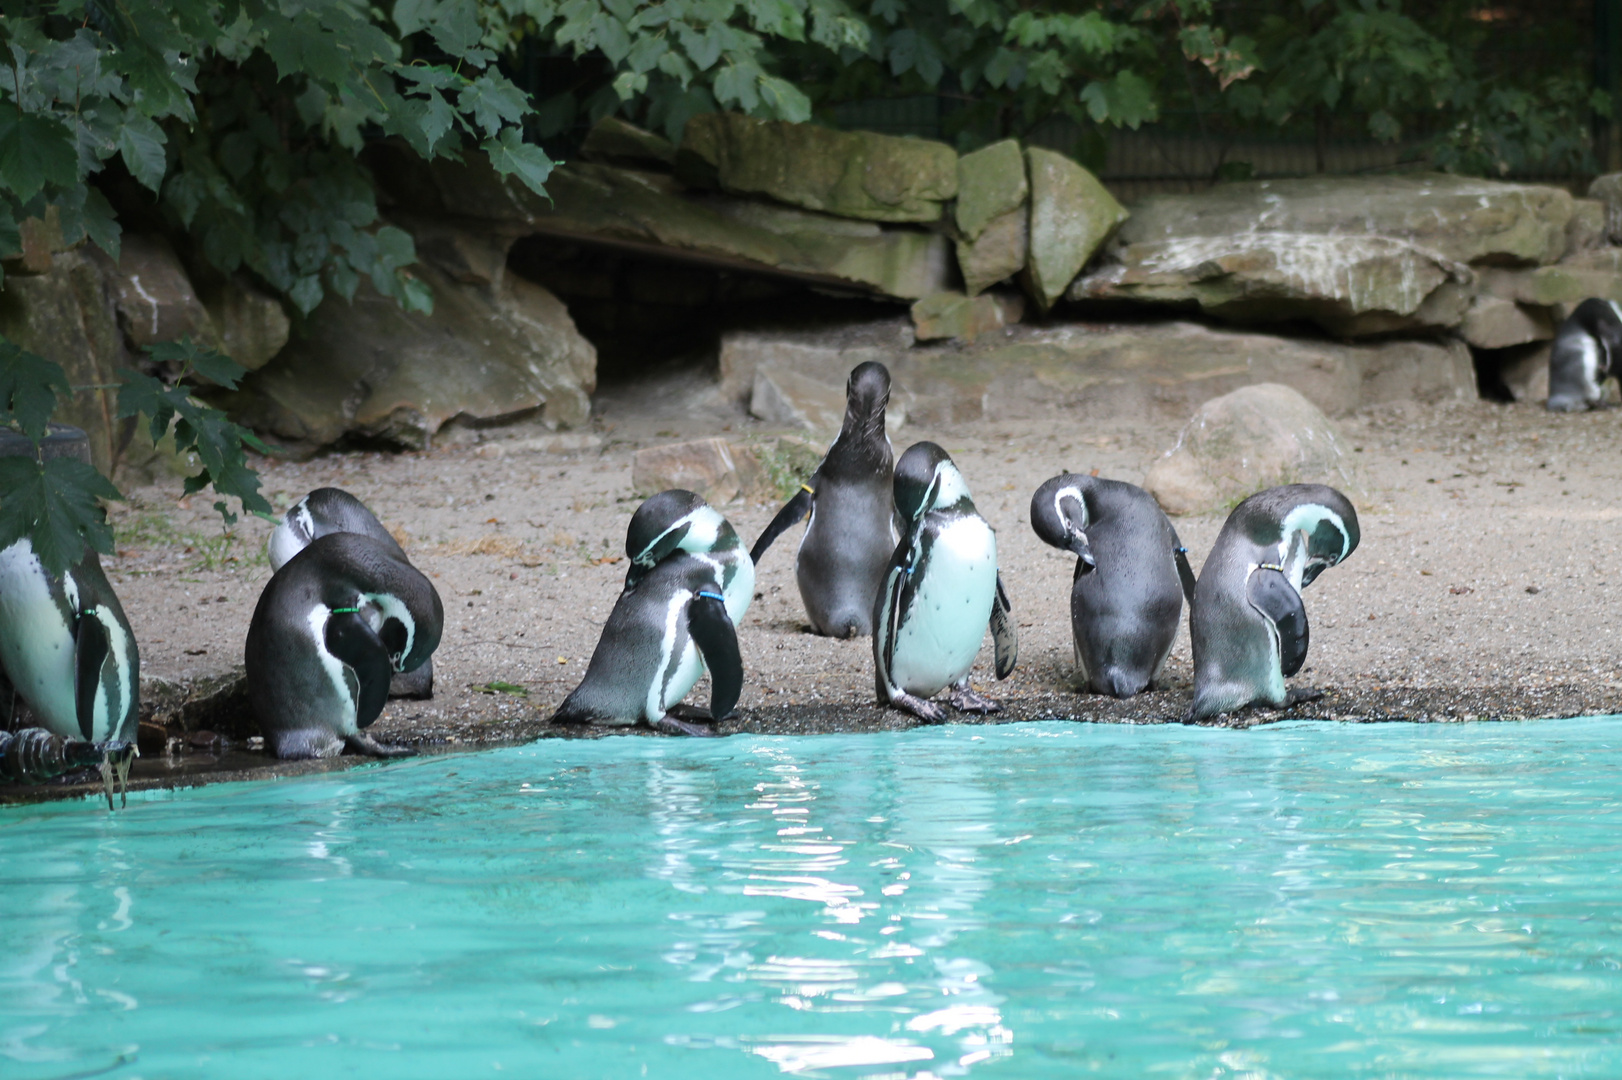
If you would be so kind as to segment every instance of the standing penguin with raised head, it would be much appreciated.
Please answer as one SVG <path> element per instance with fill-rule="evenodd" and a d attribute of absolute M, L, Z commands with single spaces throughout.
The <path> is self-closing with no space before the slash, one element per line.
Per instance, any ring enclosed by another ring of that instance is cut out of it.
<path fill-rule="evenodd" d="M 273 572 L 278 570 L 290 559 L 317 538 L 337 532 L 355 533 L 371 538 L 400 560 L 410 562 L 403 549 L 395 538 L 359 499 L 340 488 L 324 487 L 312 491 L 287 511 L 266 542 L 267 557 Z M 431 657 L 415 670 L 395 673 L 390 683 L 389 696 L 423 700 L 433 697 L 433 662 Z"/>
<path fill-rule="evenodd" d="M 438 645 L 443 627 L 443 607 L 433 584 L 400 555 L 378 541 L 358 533 L 338 532 L 315 538 L 275 572 L 260 597 L 248 629 L 245 656 L 249 694 L 267 744 L 279 758 L 333 757 L 346 749 L 383 758 L 411 753 L 410 749 L 381 745 L 365 733 L 385 706 L 392 674 L 421 667 Z"/>
<path fill-rule="evenodd" d="M 796 559 L 796 580 L 813 629 L 820 635 L 847 638 L 872 633 L 872 604 L 899 536 L 896 528 L 892 488 L 893 451 L 884 426 L 891 376 L 883 364 L 870 361 L 853 368 L 847 381 L 847 406 L 842 429 L 815 472 L 757 539 L 750 556 L 757 565 L 776 538 L 798 521 L 809 519 Z"/>
<path fill-rule="evenodd" d="M 1185 722 L 1201 721 L 1254 703 L 1276 708 L 1312 699 L 1319 694 L 1306 688 L 1287 691 L 1284 680 L 1299 671 L 1307 655 L 1309 630 L 1301 593 L 1324 569 L 1344 561 L 1358 545 L 1360 534 L 1356 511 L 1348 499 L 1337 490 L 1321 484 L 1295 484 L 1267 489 L 1244 500 L 1229 516 L 1199 575 L 1191 610 L 1190 622 L 1196 695 Z"/>
<path fill-rule="evenodd" d="M 753 598 L 754 567 L 731 525 L 696 493 L 671 489 L 647 499 L 632 517 L 626 537 L 631 564 L 623 590 L 608 618 L 583 678 L 550 719 L 552 723 L 631 725 L 639 722 L 670 733 L 709 737 L 713 730 L 671 714 L 708 668 L 713 684 L 708 720 L 722 721 L 735 707 L 744 679 L 735 630 Z"/>
<path fill-rule="evenodd" d="M 1549 395 L 1545 406 L 1552 411 L 1574 411 L 1597 408 L 1604 402 L 1604 382 L 1613 377 L 1622 377 L 1622 304 L 1591 297 L 1581 302 L 1557 330 L 1549 359 Z"/>
<path fill-rule="evenodd" d="M 895 469 L 894 502 L 907 529 L 889 561 L 885 581 L 875 600 L 873 645 L 878 702 L 893 705 L 935 724 L 947 718 L 940 706 L 926 699 L 951 686 L 950 702 L 958 711 L 984 713 L 1000 711 L 1001 706 L 970 689 L 968 675 L 988 625 L 994 638 L 996 676 L 1000 680 L 1011 674 L 1017 661 L 1017 633 L 1009 617 L 1011 608 L 998 571 L 995 533 L 977 512 L 964 479 L 944 449 L 931 442 L 920 442 L 904 452 Z"/>
<path fill-rule="evenodd" d="M 1133 484 L 1066 472 L 1043 483 L 1031 498 L 1031 524 L 1038 537 L 1051 546 L 1072 552 L 1078 557 L 1070 598 L 1075 660 L 1091 692 L 1126 698 L 1152 687 L 1173 646 L 1185 596 L 1192 602 L 1195 579 L 1175 530 L 1152 496 Z"/>

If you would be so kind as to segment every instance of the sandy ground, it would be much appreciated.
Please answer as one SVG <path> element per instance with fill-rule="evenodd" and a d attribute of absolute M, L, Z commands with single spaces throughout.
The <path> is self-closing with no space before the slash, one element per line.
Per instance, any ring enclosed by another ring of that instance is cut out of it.
<path fill-rule="evenodd" d="M 1349 719 L 1500 719 L 1622 711 L 1622 665 L 1616 655 L 1615 614 L 1622 605 L 1621 411 L 1555 416 L 1538 407 L 1472 401 L 1436 407 L 1388 405 L 1337 421 L 1366 482 L 1358 501 L 1363 543 L 1346 563 L 1323 574 L 1305 595 L 1313 645 L 1297 684 L 1322 688 L 1327 696 L 1289 715 Z M 637 447 L 719 433 L 734 437 L 772 432 L 718 397 L 702 372 L 672 371 L 601 391 L 594 424 L 599 446 L 564 452 L 536 448 L 539 429 L 507 428 L 421 454 L 349 453 L 261 464 L 265 490 L 279 510 L 319 485 L 341 486 L 363 499 L 398 536 L 441 593 L 447 615 L 432 701 L 392 701 L 373 731 L 379 739 L 435 747 L 510 741 L 553 733 L 544 720 L 580 678 L 624 577 L 623 532 L 634 508 L 630 461 Z M 908 424 L 897 435 L 897 449 L 930 438 L 951 451 L 999 538 L 1000 560 L 1022 635 L 1020 669 L 1001 685 L 991 678 L 989 639 L 976 666 L 977 684 L 1007 705 L 1004 719 L 1052 716 L 1161 723 L 1181 717 L 1192 692 L 1186 617 L 1162 690 L 1122 703 L 1072 691 L 1068 595 L 1073 559 L 1038 542 L 1028 525 L 1029 495 L 1044 479 L 1067 468 L 1140 483 L 1151 462 L 1174 443 L 1182 417 L 1125 418 L 1082 425 L 1049 402 L 1003 402 L 991 418 L 945 430 Z M 134 626 L 143 660 L 149 687 L 160 720 L 173 719 L 187 685 L 238 668 L 254 604 L 270 573 L 262 550 L 271 525 L 252 517 L 224 532 L 206 497 L 181 500 L 177 481 L 138 489 L 114 513 L 119 552 L 104 562 Z M 870 642 L 828 640 L 809 634 L 793 576 L 794 531 L 762 560 L 755 602 L 739 631 L 747 678 L 738 715 L 722 732 L 847 730 L 912 726 L 911 718 L 873 706 Z M 1214 515 L 1174 519 L 1197 569 L 1223 522 Z M 741 500 L 721 508 L 748 544 L 763 530 L 777 506 Z M 217 768 L 255 765 L 260 755 L 216 757 L 229 743 L 202 736 L 186 740 L 190 755 L 207 750 Z M 195 771 L 208 763 L 171 758 L 168 770 Z M 141 772 L 157 778 L 165 769 L 148 751 Z M 1281 714 L 1249 712 L 1232 722 L 1259 723 Z M 235 734 L 237 725 L 217 719 L 204 725 Z M 486 692 L 493 681 L 528 692 Z M 706 683 L 689 700 L 707 702 Z"/>

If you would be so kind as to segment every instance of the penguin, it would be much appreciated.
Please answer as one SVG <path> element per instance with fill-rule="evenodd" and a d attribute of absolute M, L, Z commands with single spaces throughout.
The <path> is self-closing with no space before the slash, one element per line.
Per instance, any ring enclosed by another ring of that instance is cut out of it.
<path fill-rule="evenodd" d="M 851 638 L 872 633 L 872 601 L 884 580 L 889 559 L 900 539 L 893 506 L 893 449 L 886 433 L 885 415 L 890 393 L 890 376 L 885 365 L 870 360 L 852 369 L 847 382 L 847 406 L 842 429 L 814 473 L 757 539 L 750 556 L 757 566 L 771 544 L 793 524 L 809 519 L 796 558 L 796 580 L 814 632 L 826 636 Z"/>
<path fill-rule="evenodd" d="M 266 542 L 267 557 L 273 573 L 316 538 L 336 532 L 356 533 L 370 537 L 399 559 L 409 562 L 405 552 L 394 537 L 359 499 L 342 489 L 326 487 L 312 491 L 287 511 Z M 390 696 L 426 700 L 433 697 L 433 663 L 431 657 L 414 671 L 396 673 L 390 682 Z"/>
<path fill-rule="evenodd" d="M 1582 301 L 1557 330 L 1549 359 L 1549 394 L 1546 404 L 1548 410 L 1567 412 L 1600 407 L 1603 402 L 1603 386 L 1607 379 L 1622 376 L 1622 304 L 1596 298 Z"/>
<path fill-rule="evenodd" d="M 427 660 L 439 643 L 443 624 L 443 605 L 431 582 L 388 546 L 360 533 L 337 532 L 315 538 L 275 573 L 259 598 L 248 631 L 245 652 L 248 691 L 269 748 L 282 759 L 331 757 L 346 749 L 379 757 L 401 756 L 413 751 L 379 744 L 363 732 L 383 711 L 392 672 L 414 670 Z"/>
<path fill-rule="evenodd" d="M 1077 557 L 1071 597 L 1074 655 L 1085 684 L 1093 692 L 1125 699 L 1153 686 L 1172 648 L 1186 595 L 1192 604 L 1195 579 L 1176 531 L 1153 497 L 1133 484 L 1066 472 L 1043 483 L 1032 496 L 1030 521 L 1037 536 L 1051 546 L 1073 552 Z"/>
<path fill-rule="evenodd" d="M 1190 625 L 1195 676 L 1195 698 L 1184 723 L 1194 723 L 1256 703 L 1278 708 L 1322 696 L 1309 689 L 1286 690 L 1284 679 L 1299 671 L 1307 655 L 1309 627 L 1300 592 L 1326 568 L 1343 562 L 1358 546 L 1360 534 L 1355 508 L 1341 492 L 1320 484 L 1293 484 L 1265 490 L 1246 499 L 1231 513 L 1199 575 L 1191 607 Z"/>
<path fill-rule="evenodd" d="M 139 705 L 139 651 L 130 624 L 93 550 L 87 548 L 79 562 L 60 575 L 47 573 L 26 537 L 0 551 L 0 664 L 9 687 L 3 707 L 14 725 L 20 719 L 19 700 L 33 716 L 33 722 L 56 737 L 93 743 L 101 750 L 103 775 L 111 808 L 114 779 L 122 790 L 135 755 Z"/>
<path fill-rule="evenodd" d="M 581 683 L 570 693 L 551 718 L 552 724 L 644 724 L 669 733 L 710 737 L 712 730 L 671 714 L 708 667 L 712 681 L 710 719 L 723 720 L 736 706 L 744 675 L 735 631 L 753 596 L 754 568 L 729 522 L 693 492 L 672 489 L 649 498 L 633 516 L 626 535 L 631 564 L 624 587 L 607 621 Z"/>
<path fill-rule="evenodd" d="M 988 624 L 993 636 L 997 679 L 1010 676 L 1017 662 L 1017 633 L 1009 616 L 1012 609 L 998 571 L 995 532 L 977 513 L 966 482 L 946 451 L 930 441 L 911 446 L 896 464 L 893 501 L 906 529 L 889 562 L 884 582 L 875 599 L 873 645 L 878 703 L 895 706 L 934 724 L 946 720 L 944 709 L 926 699 L 950 685 L 950 704 L 961 712 L 1000 712 L 1001 705 L 972 691 L 967 678 Z"/>

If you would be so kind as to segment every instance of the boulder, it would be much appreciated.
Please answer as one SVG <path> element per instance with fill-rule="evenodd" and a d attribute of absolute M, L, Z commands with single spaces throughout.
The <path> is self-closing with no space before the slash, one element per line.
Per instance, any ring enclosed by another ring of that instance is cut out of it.
<path fill-rule="evenodd" d="M 1602 199 L 1574 199 L 1572 216 L 1567 226 L 1567 245 L 1565 255 L 1569 257 L 1579 252 L 1607 246 L 1610 242 L 1607 205 Z"/>
<path fill-rule="evenodd" d="M 1024 303 L 1017 294 L 1003 295 L 985 294 L 971 296 L 953 292 L 941 292 L 914 302 L 910 312 L 918 342 L 948 339 L 971 343 L 979 336 L 1018 322 L 1023 314 Z"/>
<path fill-rule="evenodd" d="M 591 161 L 615 164 L 667 167 L 675 163 L 676 147 L 670 140 L 629 123 L 619 117 L 609 116 L 601 119 L 589 130 L 581 147 L 582 156 Z"/>
<path fill-rule="evenodd" d="M 1029 252 L 1027 266 L 1027 289 L 1043 312 L 1051 308 L 1114 229 L 1127 219 L 1127 212 L 1089 171 L 1058 152 L 1032 147 L 1025 150 L 1030 186 Z"/>
<path fill-rule="evenodd" d="M 961 157 L 958 163 L 958 196 L 954 214 L 958 233 L 956 246 L 958 261 L 967 293 L 972 296 L 1022 270 L 1028 259 L 1029 188 L 1024 157 L 1016 140 L 1005 140 Z"/>
<path fill-rule="evenodd" d="M 0 336 L 63 367 L 69 383 L 77 388 L 69 400 L 59 401 L 54 420 L 85 430 L 88 437 L 92 465 L 110 475 L 128 438 L 129 425 L 116 422 L 117 406 L 115 385 L 117 371 L 131 363 L 119 326 L 112 284 L 112 262 L 98 251 L 65 251 L 53 257 L 46 272 L 36 275 L 7 275 L 0 297 Z"/>
<path fill-rule="evenodd" d="M 1111 263 L 1076 282 L 1068 294 L 1073 300 L 1108 299 L 1197 306 L 1201 310 L 1229 321 L 1258 322 L 1309 319 L 1340 336 L 1351 337 L 1458 325 L 1471 300 L 1474 277 L 1468 268 L 1404 240 L 1386 237 L 1274 232 L 1240 232 L 1234 235 L 1142 240 L 1121 246 Z"/>
<path fill-rule="evenodd" d="M 1504 289 L 1523 302 L 1542 306 L 1573 305 L 1591 297 L 1622 301 L 1622 248 L 1609 247 L 1581 252 L 1557 264 L 1539 267 L 1528 272 L 1500 275 Z"/>
<path fill-rule="evenodd" d="M 1548 309 L 1525 305 L 1481 291 L 1475 298 L 1459 325 L 1459 334 L 1469 344 L 1478 348 L 1497 349 L 1551 339 L 1554 332 L 1554 324 Z"/>
<path fill-rule="evenodd" d="M 1614 244 L 1622 244 L 1622 173 L 1613 173 L 1599 176 L 1591 183 L 1587 194 L 1590 199 L 1599 201 L 1604 207 L 1605 219 L 1605 232 L 1609 241 Z"/>
<path fill-rule="evenodd" d="M 221 351 L 249 371 L 263 367 L 287 344 L 292 325 L 279 300 L 257 288 L 242 275 L 235 275 L 198 288 L 198 295 L 217 333 Z"/>
<path fill-rule="evenodd" d="M 842 388 L 851 369 L 863 362 L 874 361 L 886 364 L 893 373 L 898 359 L 905 356 L 916 340 L 909 320 L 891 317 L 841 326 L 806 328 L 755 328 L 727 330 L 721 337 L 718 363 L 721 395 L 729 401 L 751 401 L 757 368 L 765 366 L 797 371 Z"/>
<path fill-rule="evenodd" d="M 514 179 L 500 177 L 483 162 L 436 162 L 431 173 L 431 191 L 414 179 L 411 163 L 377 170 L 414 221 L 449 214 L 489 223 L 489 233 L 506 243 L 519 236 L 536 233 L 580 240 L 706 265 L 793 278 L 816 284 L 911 301 L 948 287 L 952 269 L 948 238 L 925 230 L 853 221 L 762 202 L 686 190 L 670 177 L 587 163 L 571 163 L 554 171 L 547 184 L 550 200 L 536 195 Z"/>
<path fill-rule="evenodd" d="M 1169 514 L 1220 512 L 1261 489 L 1288 483 L 1319 482 L 1343 489 L 1356 489 L 1354 474 L 1331 421 L 1315 406 L 1292 388 L 1270 382 L 1242 388 L 1204 403 L 1180 434 L 1177 445 L 1151 467 L 1143 485 Z"/>
<path fill-rule="evenodd" d="M 749 408 L 751 415 L 768 423 L 803 429 L 827 444 L 841 431 L 847 401 L 845 382 L 848 372 L 843 373 L 836 367 L 822 366 L 809 373 L 798 368 L 767 363 L 756 366 Z M 907 413 L 904 395 L 893 390 L 886 412 L 886 429 L 893 435 L 905 421 Z"/>
<path fill-rule="evenodd" d="M 1439 174 L 1355 177 L 1328 176 L 1221 184 L 1201 193 L 1151 196 L 1134 206 L 1132 217 L 1120 230 L 1112 249 L 1118 252 L 1138 243 L 1163 243 L 1191 238 L 1236 237 L 1253 233 L 1286 233 L 1333 236 L 1378 236 L 1404 241 L 1453 263 L 1491 262 L 1548 264 L 1560 259 L 1567 249 L 1567 229 L 1574 210 L 1571 194 L 1557 187 L 1496 182 Z"/>
<path fill-rule="evenodd" d="M 433 314 L 407 311 L 362 283 L 352 303 L 331 295 L 311 314 L 304 332 L 261 369 L 246 377 L 237 393 L 216 395 L 238 420 L 290 448 L 306 453 L 350 438 L 422 450 L 447 420 L 495 422 L 539 412 L 548 426 L 576 426 L 588 420 L 595 379 L 595 350 L 578 332 L 563 305 L 547 290 L 513 275 L 491 288 L 460 284 L 426 261 L 416 270 L 436 296 Z"/>
<path fill-rule="evenodd" d="M 693 491 L 710 503 L 718 505 L 736 498 L 742 490 L 742 482 L 732 448 L 724 438 L 711 438 L 644 448 L 633 455 L 632 484 L 635 494 L 645 497 L 673 488 Z"/>
<path fill-rule="evenodd" d="M 941 219 L 944 203 L 957 195 L 957 154 L 949 145 L 928 140 L 863 132 L 842 132 L 816 125 L 763 120 L 735 113 L 710 113 L 692 117 L 684 132 L 682 150 L 712 167 L 720 188 L 733 193 L 763 195 L 797 207 L 860 220 L 928 223 Z"/>
<path fill-rule="evenodd" d="M 162 236 L 124 233 L 114 283 L 119 320 L 130 343 L 138 348 L 188 337 L 201 344 L 220 347 L 219 335 L 210 314 L 198 297 L 180 259 Z"/>

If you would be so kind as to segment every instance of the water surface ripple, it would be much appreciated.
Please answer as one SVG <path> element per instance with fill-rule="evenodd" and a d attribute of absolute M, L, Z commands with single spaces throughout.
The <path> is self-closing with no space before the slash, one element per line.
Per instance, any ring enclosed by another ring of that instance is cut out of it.
<path fill-rule="evenodd" d="M 78 1076 L 275 1078 L 532 1076 L 583 1077 L 1050 1077 L 1622 1077 L 1622 718 L 1447 726 L 1287 724 L 1244 731 L 1048 723 L 803 738 L 549 740 L 526 747 L 283 781 L 135 795 L 123 814 L 59 803 L 0 811 L 0 1076 L 15 1080 Z"/>

